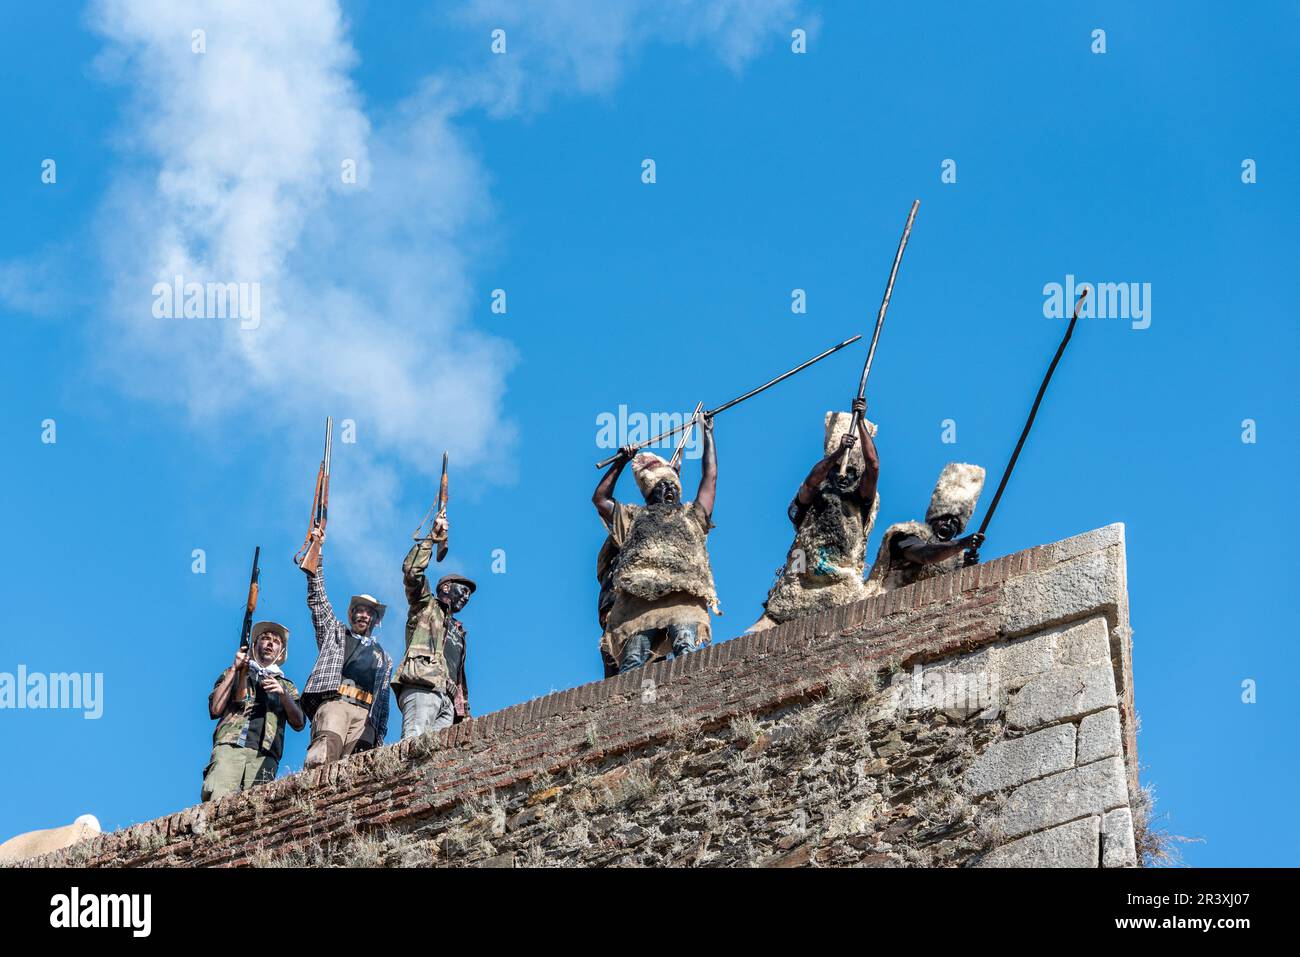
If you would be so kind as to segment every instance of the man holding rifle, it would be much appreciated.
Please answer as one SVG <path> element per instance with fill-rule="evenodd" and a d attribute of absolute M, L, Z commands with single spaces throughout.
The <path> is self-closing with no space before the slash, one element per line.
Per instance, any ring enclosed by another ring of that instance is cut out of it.
<path fill-rule="evenodd" d="M 678 468 L 656 455 L 624 447 L 593 493 L 592 501 L 609 532 L 610 540 L 619 553 L 610 584 L 615 599 L 606 619 L 607 646 L 621 673 L 638 668 L 650 661 L 688 653 L 711 641 L 709 611 L 720 613 L 706 545 L 716 493 L 717 468 L 712 416 L 702 416 L 703 442 L 702 476 L 694 502 L 683 504 Z M 612 497 L 617 480 L 628 462 L 646 505 L 641 506 L 621 504 Z"/>
<path fill-rule="evenodd" d="M 326 591 L 318 548 L 315 569 L 302 566 L 308 577 L 307 600 L 320 653 L 302 693 L 303 706 L 312 722 L 312 736 L 303 769 L 321 766 L 352 754 L 382 745 L 386 736 L 389 701 L 388 684 L 392 669 L 392 660 L 373 635 L 387 608 L 368 594 L 354 595 L 349 603 L 347 625 L 336 617 Z M 310 534 L 323 540 L 324 532 L 315 527 Z"/>
<path fill-rule="evenodd" d="M 403 578 L 408 604 L 405 655 L 391 682 L 402 714 L 402 740 L 447 727 L 470 716 L 466 676 L 467 632 L 455 615 L 464 608 L 476 587 L 472 580 L 457 574 L 445 575 L 431 590 L 426 573 L 436 544 L 444 555 L 449 528 L 445 513 L 439 511 L 429 535 L 414 544 L 403 562 Z"/>
<path fill-rule="evenodd" d="M 305 726 L 305 717 L 298 700 L 299 691 L 280 669 L 287 654 L 288 629 L 273 621 L 262 621 L 252 626 L 251 652 L 241 646 L 232 665 L 220 675 L 209 697 L 209 716 L 219 722 L 214 733 L 211 761 L 204 772 L 201 801 L 214 800 L 274 779 L 283 750 L 285 723 L 298 732 Z"/>
<path fill-rule="evenodd" d="M 873 438 L 875 426 L 865 421 L 865 399 L 854 401 L 853 413 L 827 412 L 825 420 L 825 455 L 804 480 L 787 512 L 797 532 L 785 562 L 764 604 L 764 615 L 748 630 L 755 631 L 867 597 L 863 581 L 866 557 L 866 545 L 879 505 L 876 491 L 880 466 Z M 846 468 L 839 468 L 847 456 Z"/>
<path fill-rule="evenodd" d="M 307 603 L 311 613 L 319 654 L 302 694 L 303 709 L 312 722 L 312 736 L 303 768 L 322 766 L 354 752 L 382 745 L 386 734 L 389 705 L 388 683 L 392 668 L 392 660 L 373 636 L 387 607 L 368 594 L 352 596 L 348 609 L 348 625 L 337 619 L 327 596 L 322 571 L 325 534 L 327 524 L 332 446 L 332 419 L 327 418 L 324 451 L 317 475 L 308 534 L 294 561 L 308 577 Z"/>

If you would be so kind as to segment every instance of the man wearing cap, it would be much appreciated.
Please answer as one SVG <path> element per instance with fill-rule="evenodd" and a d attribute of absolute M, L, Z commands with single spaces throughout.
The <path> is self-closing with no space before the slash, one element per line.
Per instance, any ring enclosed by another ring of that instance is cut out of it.
<path fill-rule="evenodd" d="M 957 570 L 963 566 L 962 553 L 968 549 L 978 549 L 985 537 L 979 533 L 957 538 L 973 514 L 984 483 L 985 471 L 981 466 L 954 462 L 945 466 L 934 488 L 924 523 L 912 521 L 895 524 L 886 531 L 882 539 L 877 558 L 866 583 L 868 594 L 879 594 Z"/>
<path fill-rule="evenodd" d="M 280 669 L 287 654 L 288 629 L 275 622 L 263 621 L 252 626 L 252 654 L 239 649 L 232 665 L 219 676 L 209 697 L 209 716 L 219 722 L 214 733 L 211 760 L 204 772 L 201 796 L 202 801 L 213 800 L 275 779 L 283 749 L 285 722 L 297 732 L 305 726 L 305 717 L 298 700 L 299 691 Z"/>
<path fill-rule="evenodd" d="M 706 544 L 716 493 L 717 468 L 712 418 L 703 419 L 703 455 L 701 479 L 694 502 L 682 504 L 679 471 L 659 456 L 624 448 L 591 497 L 617 553 L 610 584 L 614 597 L 606 621 L 606 642 L 620 674 L 652 661 L 693 651 L 710 640 L 709 609 L 720 615 Z M 618 503 L 612 496 L 619 476 L 628 461 L 646 505 L 638 506 Z"/>
<path fill-rule="evenodd" d="M 402 740 L 441 729 L 470 716 L 466 676 L 467 631 L 455 615 L 464 608 L 476 587 L 472 580 L 457 574 L 444 575 L 431 589 L 426 574 L 435 542 L 444 539 L 448 524 L 444 516 L 435 519 L 433 534 L 412 546 L 403 563 L 403 576 L 408 605 L 405 655 L 391 682 L 402 714 Z"/>
<path fill-rule="evenodd" d="M 808 474 L 789 507 L 788 515 L 796 530 L 793 543 L 764 604 L 764 615 L 748 630 L 755 631 L 867 597 L 864 580 L 867 541 L 878 510 L 877 486 L 880 466 L 873 438 L 876 427 L 865 419 L 865 400 L 857 399 L 852 412 L 826 412 L 824 456 Z M 859 418 L 856 436 L 850 430 L 855 412 Z M 841 462 L 848 458 L 841 475 Z"/>
<path fill-rule="evenodd" d="M 383 744 L 386 733 L 389 704 L 388 684 L 392 669 L 392 660 L 373 635 L 387 608 L 370 594 L 354 595 L 349 604 L 347 625 L 336 618 L 326 593 L 322 567 L 308 574 L 308 602 L 319 650 L 317 660 L 303 690 L 302 705 L 312 723 L 312 735 L 303 769 L 316 767 Z"/>

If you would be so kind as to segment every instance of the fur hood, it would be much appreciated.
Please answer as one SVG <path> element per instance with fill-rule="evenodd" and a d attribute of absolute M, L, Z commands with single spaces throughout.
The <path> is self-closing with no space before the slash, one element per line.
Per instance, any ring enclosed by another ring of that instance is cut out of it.
<path fill-rule="evenodd" d="M 824 455 L 829 455 L 838 448 L 843 435 L 847 434 L 852 424 L 852 413 L 828 411 L 825 415 L 825 432 Z M 855 443 L 849 454 L 849 466 L 853 467 L 861 475 L 866 463 L 860 442 Z M 866 419 L 865 423 L 869 435 L 874 438 L 877 433 L 877 426 Z"/>
<path fill-rule="evenodd" d="M 679 498 L 681 493 L 681 485 L 679 475 L 666 460 L 653 453 L 641 452 L 632 459 L 631 466 L 634 479 L 644 499 L 647 499 L 659 482 L 667 479 L 677 486 Z"/>
<path fill-rule="evenodd" d="M 954 462 L 945 466 L 936 483 L 926 515 L 927 523 L 938 517 L 947 514 L 956 516 L 963 530 L 971 519 L 982 490 L 985 478 L 985 471 L 981 466 Z"/>

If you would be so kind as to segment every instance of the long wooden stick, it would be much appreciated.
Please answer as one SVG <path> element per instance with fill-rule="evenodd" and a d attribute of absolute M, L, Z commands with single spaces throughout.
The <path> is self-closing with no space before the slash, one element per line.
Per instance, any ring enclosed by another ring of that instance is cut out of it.
<path fill-rule="evenodd" d="M 1005 469 L 990 505 L 982 520 L 978 531 L 982 536 L 986 531 L 996 510 L 1035 419 L 1049 383 L 1071 337 L 1088 291 L 1086 286 L 1078 298 L 1071 320 L 1042 381 L 1019 439 Z M 967 564 L 974 564 L 978 559 L 978 550 L 968 550 L 965 560 Z"/>
<path fill-rule="evenodd" d="M 919 200 L 914 200 L 907 218 L 902 236 L 893 261 L 883 298 L 879 310 L 868 353 L 863 368 L 857 393 L 857 399 L 864 399 L 867 382 L 878 341 L 892 294 L 892 290 L 919 206 Z M 855 410 L 848 434 L 856 436 L 859 423 L 859 415 Z M 839 466 L 839 475 L 843 475 L 848 467 L 849 455 L 844 455 Z"/>

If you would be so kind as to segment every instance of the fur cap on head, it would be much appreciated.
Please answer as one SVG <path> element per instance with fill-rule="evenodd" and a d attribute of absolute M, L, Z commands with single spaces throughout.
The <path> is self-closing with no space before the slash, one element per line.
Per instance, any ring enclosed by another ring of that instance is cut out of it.
<path fill-rule="evenodd" d="M 632 459 L 631 466 L 634 479 L 643 497 L 647 500 L 655 487 L 663 480 L 668 480 L 676 486 L 680 497 L 681 490 L 680 478 L 677 473 L 667 461 L 653 453 L 641 452 Z"/>
<path fill-rule="evenodd" d="M 825 417 L 825 435 L 824 454 L 829 455 L 839 447 L 843 435 L 847 434 L 852 424 L 852 412 L 826 412 Z M 849 464 L 861 474 L 865 466 L 865 461 L 860 442 L 856 442 L 849 453 Z M 869 435 L 875 438 L 878 427 L 867 419 L 865 423 Z"/>
<path fill-rule="evenodd" d="M 945 466 L 936 483 L 926 515 L 927 524 L 942 515 L 955 515 L 963 529 L 972 517 L 984 484 L 985 471 L 981 466 L 953 462 Z"/>

